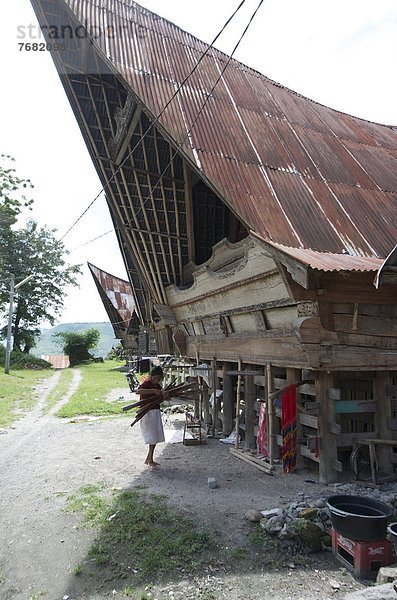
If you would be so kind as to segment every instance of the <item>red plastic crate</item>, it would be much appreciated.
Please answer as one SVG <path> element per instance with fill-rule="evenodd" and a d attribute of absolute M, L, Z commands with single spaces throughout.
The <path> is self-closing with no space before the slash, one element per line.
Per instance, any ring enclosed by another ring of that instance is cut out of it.
<path fill-rule="evenodd" d="M 393 564 L 394 559 L 393 545 L 388 540 L 384 540 L 372 542 L 366 542 L 351 540 L 343 536 L 334 529 L 332 531 L 332 548 L 334 556 L 348 569 L 358 578 L 369 579 L 375 579 L 379 570 L 382 566 L 387 566 Z"/>

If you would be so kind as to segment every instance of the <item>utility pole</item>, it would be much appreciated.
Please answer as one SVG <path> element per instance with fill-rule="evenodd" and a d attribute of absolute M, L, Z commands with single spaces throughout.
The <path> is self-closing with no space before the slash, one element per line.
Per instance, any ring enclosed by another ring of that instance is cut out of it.
<path fill-rule="evenodd" d="M 31 274 L 15 285 L 15 279 L 14 275 L 11 275 L 10 291 L 9 302 L 9 310 L 7 332 L 6 354 L 5 361 L 5 368 L 4 370 L 5 374 L 9 374 L 10 366 L 11 343 L 12 333 L 12 319 L 13 313 L 14 295 L 15 291 L 35 275 Z"/>

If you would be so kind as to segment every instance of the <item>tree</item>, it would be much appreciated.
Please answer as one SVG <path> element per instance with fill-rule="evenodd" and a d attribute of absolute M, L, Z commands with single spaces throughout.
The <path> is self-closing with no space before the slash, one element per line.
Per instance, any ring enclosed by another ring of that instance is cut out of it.
<path fill-rule="evenodd" d="M 93 359 L 94 357 L 89 352 L 89 350 L 95 348 L 97 346 L 100 336 L 100 331 L 94 327 L 83 332 L 58 332 L 52 337 L 57 337 L 63 339 L 63 353 L 69 356 L 70 365 L 74 366 L 84 361 Z"/>
<path fill-rule="evenodd" d="M 8 305 L 10 278 L 12 273 L 17 282 L 32 274 L 33 278 L 21 287 L 15 296 L 13 321 L 14 349 L 28 353 L 34 346 L 36 337 L 40 332 L 39 324 L 43 321 L 48 321 L 52 326 L 63 308 L 65 296 L 63 290 L 66 285 L 77 285 L 76 275 L 80 273 L 80 265 L 67 265 L 65 258 L 68 254 L 62 242 L 55 237 L 56 230 L 40 226 L 33 220 L 28 221 L 24 228 L 16 228 L 17 220 L 24 207 L 30 207 L 33 202 L 24 196 L 23 191 L 26 187 L 33 187 L 29 180 L 22 180 L 15 175 L 15 169 L 7 169 L 0 165 L 0 309 L 4 310 Z"/>
<path fill-rule="evenodd" d="M 22 179 L 17 176 L 15 169 L 9 165 L 15 160 L 8 155 L 1 154 L 0 157 L 0 309 L 4 308 L 8 301 L 9 279 L 9 255 L 8 248 L 10 247 L 13 234 L 12 226 L 16 223 L 19 215 L 24 208 L 31 209 L 33 199 L 28 199 L 25 195 L 26 190 L 34 188 L 31 181 L 27 179 Z"/>

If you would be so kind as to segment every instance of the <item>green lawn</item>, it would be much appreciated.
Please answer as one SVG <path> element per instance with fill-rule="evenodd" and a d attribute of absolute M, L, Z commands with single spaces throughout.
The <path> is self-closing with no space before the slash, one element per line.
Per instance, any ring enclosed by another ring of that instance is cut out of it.
<path fill-rule="evenodd" d="M 86 365 L 79 365 L 78 368 L 82 374 L 82 380 L 77 390 L 67 403 L 58 411 L 57 416 L 70 418 L 79 415 L 98 415 L 96 416 L 121 414 L 122 406 L 130 403 L 129 390 L 125 375 L 116 369 L 124 363 L 118 363 L 114 361 L 106 361 L 103 363 L 94 363 Z M 125 402 L 107 402 L 106 397 L 113 388 L 125 388 Z"/>
<path fill-rule="evenodd" d="M 0 427 L 10 427 L 15 420 L 23 413 L 31 409 L 35 404 L 37 400 L 37 394 L 33 389 L 39 382 L 53 375 L 53 371 L 22 370 L 12 372 L 7 375 L 2 372 L 0 374 Z"/>

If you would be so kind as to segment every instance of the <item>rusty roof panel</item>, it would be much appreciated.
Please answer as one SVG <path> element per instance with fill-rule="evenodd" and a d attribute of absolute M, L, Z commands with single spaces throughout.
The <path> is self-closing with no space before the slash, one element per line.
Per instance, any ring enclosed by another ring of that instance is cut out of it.
<path fill-rule="evenodd" d="M 369 256 L 374 253 L 371 244 L 373 240 L 366 240 L 364 235 L 361 230 L 350 218 L 348 208 L 342 204 L 336 191 L 331 188 L 330 184 L 322 180 L 312 179 L 305 180 L 314 197 L 321 207 L 324 217 L 329 223 L 336 233 L 342 244 L 341 252 L 348 250 L 348 254 L 365 255 Z M 347 194 L 353 189 L 348 186 L 340 186 L 339 194 L 345 189 Z M 315 248 L 315 243 L 310 246 Z"/>
<path fill-rule="evenodd" d="M 344 245 L 324 213 L 319 208 L 317 199 L 310 188 L 309 188 L 305 179 L 296 174 L 287 173 L 280 171 L 274 171 L 269 169 L 268 174 L 275 190 L 277 190 L 277 197 L 283 208 L 293 230 L 297 232 L 304 247 L 308 248 L 317 247 L 321 243 L 323 250 L 332 252 L 335 248 L 342 253 Z M 312 227 L 303 229 L 299 224 L 310 221 Z"/>
<path fill-rule="evenodd" d="M 315 164 L 321 177 L 328 181 L 334 181 L 344 183 L 348 185 L 359 185 L 365 187 L 375 188 L 375 184 L 359 164 L 353 158 L 345 147 L 343 142 L 333 135 L 318 132 L 297 126 L 294 127 L 299 138 Z"/>
<path fill-rule="evenodd" d="M 382 264 L 382 259 L 370 257 L 355 256 L 351 256 L 347 254 L 339 254 L 320 252 L 308 249 L 304 249 L 284 246 L 280 244 L 270 243 L 270 245 L 313 269 L 327 272 L 338 271 L 376 272 Z"/>
<path fill-rule="evenodd" d="M 210 91 L 229 57 L 212 48 L 160 119 L 162 129 L 176 145 L 185 137 L 209 93 L 210 97 L 184 148 L 197 173 L 214 189 L 243 221 L 261 235 L 289 246 L 310 245 L 316 250 L 383 255 L 391 237 L 397 238 L 397 227 L 393 217 L 396 196 L 386 191 L 397 192 L 397 128 L 376 124 L 335 111 L 301 96 L 233 59 L 215 89 Z M 96 27 L 114 26 L 116 32 L 112 40 L 103 35 L 97 42 L 113 68 L 119 72 L 150 114 L 157 116 L 208 46 L 175 25 L 129 0 L 30 0 L 35 7 L 61 14 L 64 6 L 69 6 L 81 22 Z M 382 227 L 384 219 L 388 221 L 385 240 Z M 269 172 L 262 165 L 273 167 Z"/>
<path fill-rule="evenodd" d="M 362 144 L 356 144 L 350 141 L 345 141 L 346 146 L 357 161 L 380 189 L 387 191 L 397 191 L 397 159 L 387 149 L 380 147 L 371 148 Z"/>
<path fill-rule="evenodd" d="M 330 184 L 330 188 L 335 195 L 351 221 L 354 223 L 363 238 L 367 240 L 369 245 L 373 245 L 376 241 L 376 250 L 379 255 L 385 257 L 390 251 L 395 244 L 396 237 L 397 217 L 397 194 L 387 194 L 378 190 L 365 190 L 337 184 Z"/>

